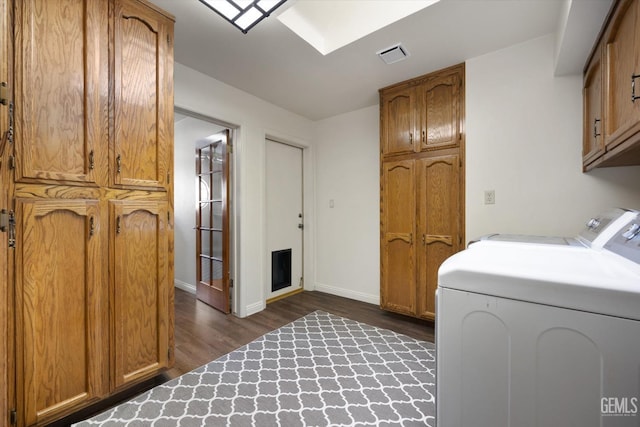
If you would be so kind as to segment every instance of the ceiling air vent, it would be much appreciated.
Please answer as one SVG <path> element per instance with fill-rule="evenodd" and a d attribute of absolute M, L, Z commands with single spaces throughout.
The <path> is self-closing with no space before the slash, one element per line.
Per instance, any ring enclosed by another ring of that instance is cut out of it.
<path fill-rule="evenodd" d="M 402 60 L 406 58 L 410 55 L 406 48 L 401 45 L 401 43 L 397 44 L 377 52 L 377 55 L 387 64 L 391 64 Z"/>

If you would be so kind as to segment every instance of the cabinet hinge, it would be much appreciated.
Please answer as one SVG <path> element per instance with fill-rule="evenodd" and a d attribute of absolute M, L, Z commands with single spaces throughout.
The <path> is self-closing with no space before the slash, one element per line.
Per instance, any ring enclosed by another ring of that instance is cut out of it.
<path fill-rule="evenodd" d="M 299 284 L 300 287 L 302 288 L 304 285 L 304 281 L 303 277 L 300 277 Z"/>
<path fill-rule="evenodd" d="M 228 145 L 228 150 L 229 154 L 232 154 L 233 152 L 233 145 L 229 144 Z"/>
<path fill-rule="evenodd" d="M 169 172 L 167 172 L 167 179 L 166 177 L 167 184 L 170 184 L 171 180 L 171 173 Z"/>
<path fill-rule="evenodd" d="M 171 46 L 171 37 L 168 33 L 167 35 L 167 45 L 170 46 Z"/>
<path fill-rule="evenodd" d="M 170 359 L 171 359 L 171 348 L 168 348 L 167 353 L 167 358 Z"/>
<path fill-rule="evenodd" d="M 11 249 L 15 247 L 15 218 L 13 210 L 8 211 L 5 209 L 0 210 L 0 211 L 0 232 L 8 232 L 8 245 Z"/>
<path fill-rule="evenodd" d="M 167 211 L 167 220 L 170 224 L 170 213 L 171 212 Z"/>
<path fill-rule="evenodd" d="M 13 408 L 10 412 L 10 425 L 16 425 L 17 423 L 17 411 L 14 409 Z"/>
<path fill-rule="evenodd" d="M 16 167 L 15 162 L 15 157 L 12 155 L 10 155 L 8 161 L 9 159 L 9 168 L 13 170 Z"/>

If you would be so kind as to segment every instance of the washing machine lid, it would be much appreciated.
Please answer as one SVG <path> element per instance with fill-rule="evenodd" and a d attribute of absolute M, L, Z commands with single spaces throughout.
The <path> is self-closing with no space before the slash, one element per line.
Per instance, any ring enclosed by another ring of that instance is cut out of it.
<path fill-rule="evenodd" d="M 481 241 L 486 240 L 497 242 L 512 243 L 519 243 L 542 244 L 553 245 L 570 246 L 585 247 L 585 243 L 575 238 L 555 236 L 538 236 L 532 235 L 510 234 L 490 234 L 479 237 L 481 238 L 477 239 Z"/>
<path fill-rule="evenodd" d="M 447 259 L 440 267 L 438 283 L 440 287 L 542 304 L 631 319 L 640 320 L 640 265 L 606 250 L 601 251 L 548 245 L 506 245 L 489 241 L 481 241 Z"/>
<path fill-rule="evenodd" d="M 584 227 L 576 238 L 571 237 L 553 236 L 542 236 L 515 234 L 488 234 L 471 241 L 470 245 L 480 241 L 488 240 L 498 242 L 518 244 L 521 243 L 530 244 L 553 245 L 602 249 L 609 240 L 631 221 L 638 217 L 638 211 L 619 208 L 613 208 L 587 220 Z"/>

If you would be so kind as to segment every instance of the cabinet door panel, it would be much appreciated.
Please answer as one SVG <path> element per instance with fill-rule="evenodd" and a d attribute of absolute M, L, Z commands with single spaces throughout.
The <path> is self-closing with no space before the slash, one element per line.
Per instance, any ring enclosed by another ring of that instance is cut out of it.
<path fill-rule="evenodd" d="M 418 162 L 418 199 L 419 207 L 418 222 L 421 244 L 418 254 L 418 263 L 420 270 L 420 276 L 418 288 L 418 316 L 432 318 L 435 312 L 435 291 L 437 287 L 437 275 L 438 269 L 444 260 L 460 250 L 461 228 L 461 203 L 460 172 L 459 157 L 455 155 L 423 159 Z"/>
<path fill-rule="evenodd" d="M 460 137 L 460 84 L 461 80 L 458 74 L 449 74 L 431 79 L 421 86 L 422 121 L 421 145 L 421 150 L 432 150 L 459 146 Z"/>
<path fill-rule="evenodd" d="M 166 175 L 168 171 L 169 137 L 167 126 L 172 126 L 172 122 L 167 124 L 165 108 L 174 108 L 165 102 L 166 91 L 167 65 L 165 60 L 170 41 L 167 23 L 161 16 L 134 0 L 116 0 L 114 52 L 115 119 L 113 148 L 110 161 L 114 184 L 135 187 L 163 187 L 166 183 Z"/>
<path fill-rule="evenodd" d="M 381 248 L 381 308 L 408 314 L 415 314 L 415 295 L 416 277 L 414 247 L 414 226 L 416 212 L 415 191 L 414 161 L 383 162 L 381 214 L 382 243 Z"/>
<path fill-rule="evenodd" d="M 632 89 L 631 75 L 640 74 L 640 59 L 638 51 L 640 47 L 640 35 L 638 9 L 640 5 L 640 0 L 623 0 L 617 9 L 606 37 L 607 42 L 606 47 L 607 86 L 605 91 L 606 123 L 605 143 L 608 150 L 622 142 L 629 136 L 629 131 L 634 132 L 640 129 L 640 100 L 631 101 Z M 636 96 L 640 91 L 640 79 L 636 79 Z"/>
<path fill-rule="evenodd" d="M 106 325 L 107 301 L 101 287 L 100 222 L 98 201 L 78 200 L 18 200 L 17 207 L 16 299 L 17 305 L 17 363 L 19 375 L 18 402 L 22 402 L 26 424 L 46 422 L 98 397 L 105 392 L 106 356 Z"/>
<path fill-rule="evenodd" d="M 598 47 L 585 73 L 583 94 L 584 110 L 583 149 L 583 163 L 585 167 L 601 156 L 604 151 L 603 129 L 602 100 L 602 67 L 601 48 Z"/>
<path fill-rule="evenodd" d="M 166 220 L 167 216 L 167 203 L 150 201 L 113 201 L 110 203 L 112 222 L 111 226 L 112 256 L 111 268 L 113 273 L 112 289 L 114 337 L 112 343 L 112 355 L 114 362 L 114 388 L 116 388 L 156 373 L 159 369 L 167 366 L 169 345 L 168 340 L 169 303 L 168 278 L 168 237 Z"/>
<path fill-rule="evenodd" d="M 107 16 L 107 2 L 84 0 L 23 0 L 16 3 L 16 102 L 15 106 L 16 180 L 21 182 L 62 181 L 92 184 L 106 179 L 107 110 L 108 75 L 107 46 L 108 33 Z"/>
<path fill-rule="evenodd" d="M 381 98 L 381 116 L 382 150 L 383 154 L 393 154 L 410 153 L 414 151 L 414 113 L 416 108 L 415 95 L 415 89 L 412 87 L 385 93 Z"/>

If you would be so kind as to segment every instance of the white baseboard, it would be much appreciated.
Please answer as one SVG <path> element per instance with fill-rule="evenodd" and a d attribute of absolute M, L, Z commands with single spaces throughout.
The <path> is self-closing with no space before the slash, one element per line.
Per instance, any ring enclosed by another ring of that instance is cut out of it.
<path fill-rule="evenodd" d="M 195 295 L 196 293 L 196 289 L 195 285 L 190 284 L 179 280 L 178 279 L 174 279 L 174 286 L 180 289 L 193 294 Z"/>
<path fill-rule="evenodd" d="M 316 282 L 314 287 L 316 291 L 323 292 L 352 299 L 376 305 L 380 305 L 380 298 L 379 294 L 374 295 L 356 291 L 334 286 L 322 284 Z"/>
<path fill-rule="evenodd" d="M 242 317 L 247 317 L 251 315 L 259 312 L 265 309 L 265 303 L 263 302 L 256 302 L 258 303 L 251 304 L 245 307 L 245 313 L 247 315 Z"/>

